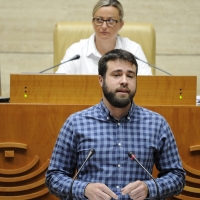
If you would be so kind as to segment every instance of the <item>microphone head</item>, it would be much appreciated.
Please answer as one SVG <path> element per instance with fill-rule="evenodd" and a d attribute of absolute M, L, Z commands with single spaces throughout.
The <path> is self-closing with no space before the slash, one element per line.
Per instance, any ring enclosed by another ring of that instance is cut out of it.
<path fill-rule="evenodd" d="M 76 54 L 78 55 L 76 55 L 69 60 L 67 61 L 71 61 L 76 60 L 80 58 L 80 55 Z"/>
<path fill-rule="evenodd" d="M 90 157 L 95 153 L 95 150 L 94 149 L 90 149 L 89 153 Z"/>
<path fill-rule="evenodd" d="M 130 158 L 135 160 L 135 158 L 134 154 L 130 151 L 129 153 L 128 151 L 128 155 Z"/>
<path fill-rule="evenodd" d="M 80 57 L 81 56 L 77 54 L 75 57 L 77 58 L 75 59 L 79 59 Z"/>
<path fill-rule="evenodd" d="M 80 58 L 80 55 L 76 54 L 78 55 L 76 55 L 70 59 L 75 60 L 76 60 Z"/>

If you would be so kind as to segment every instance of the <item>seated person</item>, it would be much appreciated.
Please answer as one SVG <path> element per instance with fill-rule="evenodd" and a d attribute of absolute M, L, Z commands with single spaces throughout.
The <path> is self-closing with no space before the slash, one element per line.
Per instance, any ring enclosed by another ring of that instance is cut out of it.
<path fill-rule="evenodd" d="M 76 74 L 89 75 L 98 75 L 98 62 L 102 55 L 113 49 L 122 49 L 126 50 L 130 52 L 142 60 L 148 62 L 140 45 L 133 41 L 127 38 L 124 38 L 118 35 L 119 30 L 123 27 L 124 23 L 123 19 L 124 13 L 123 8 L 120 2 L 116 0 L 99 0 L 95 6 L 93 10 L 93 17 L 92 24 L 94 29 L 94 33 L 87 39 L 80 40 L 80 42 L 72 44 L 67 50 L 65 55 L 61 63 L 73 57 L 77 54 L 80 54 L 80 59 L 68 62 L 64 64 L 60 65 L 56 73 Z M 138 60 L 138 75 L 152 75 L 151 67 L 144 63 Z"/>

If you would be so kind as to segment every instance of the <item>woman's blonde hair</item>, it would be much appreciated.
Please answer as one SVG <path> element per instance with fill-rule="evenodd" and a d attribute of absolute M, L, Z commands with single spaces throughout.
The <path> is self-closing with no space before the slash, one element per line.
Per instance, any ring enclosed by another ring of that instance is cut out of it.
<path fill-rule="evenodd" d="M 118 9 L 119 11 L 120 19 L 123 20 L 124 14 L 123 8 L 121 4 L 118 0 L 99 0 L 96 4 L 93 9 L 93 13 L 92 13 L 94 17 L 95 12 L 102 7 L 107 6 L 112 6 Z"/>

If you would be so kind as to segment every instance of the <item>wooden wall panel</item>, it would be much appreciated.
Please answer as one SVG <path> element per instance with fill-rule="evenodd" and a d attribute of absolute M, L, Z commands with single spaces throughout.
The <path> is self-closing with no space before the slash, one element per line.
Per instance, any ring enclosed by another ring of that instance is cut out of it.
<path fill-rule="evenodd" d="M 0 104 L 0 178 L 0 199 L 7 200 L 5 199 L 15 200 L 15 196 L 24 195 L 32 195 L 30 199 L 39 195 L 39 200 L 53 200 L 58 199 L 49 194 L 44 185 L 44 174 L 46 169 L 44 166 L 50 158 L 55 141 L 62 125 L 69 115 L 75 112 L 89 107 L 89 105 L 45 105 L 23 104 Z M 200 125 L 199 121 L 200 117 L 200 107 L 194 106 L 144 106 L 147 108 L 163 115 L 170 125 L 175 136 L 181 157 L 185 166 L 188 170 L 187 174 L 188 182 L 184 192 L 177 198 L 185 200 L 196 200 L 200 199 L 199 189 L 200 175 L 200 167 L 199 163 L 200 155 L 200 150 L 198 145 L 200 145 Z M 15 176 L 22 180 L 11 183 L 4 182 L 9 173 L 11 177 Z M 36 171 L 41 170 L 43 166 L 45 169 L 36 176 L 30 179 L 23 181 L 23 176 L 29 176 Z M 12 157 L 5 157 L 5 151 L 11 153 Z M 33 184 L 33 189 L 30 188 L 30 184 Z M 27 198 L 20 197 L 20 199 L 26 199 Z M 197 183 L 190 183 L 194 181 Z M 17 189 L 22 191 L 16 191 Z"/>

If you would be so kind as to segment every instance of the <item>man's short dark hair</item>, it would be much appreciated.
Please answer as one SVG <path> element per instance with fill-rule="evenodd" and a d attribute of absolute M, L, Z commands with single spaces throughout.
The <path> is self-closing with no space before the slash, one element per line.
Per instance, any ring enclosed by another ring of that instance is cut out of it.
<path fill-rule="evenodd" d="M 115 49 L 113 50 L 112 50 L 108 52 L 102 56 L 98 63 L 98 74 L 102 76 L 102 77 L 106 77 L 105 76 L 107 69 L 107 63 L 108 61 L 112 61 L 121 60 L 129 62 L 133 65 L 133 63 L 136 67 L 136 74 L 137 76 L 138 69 L 138 65 L 135 58 L 133 54 L 125 50 L 119 49 Z"/>

